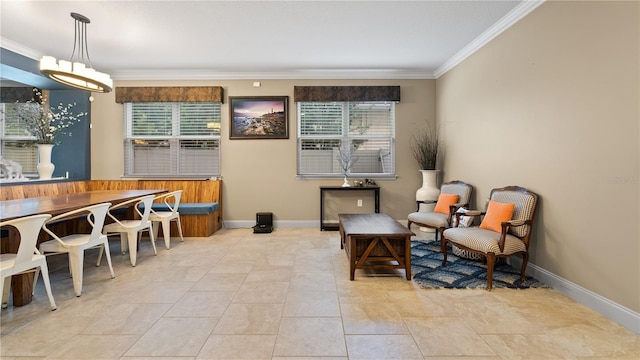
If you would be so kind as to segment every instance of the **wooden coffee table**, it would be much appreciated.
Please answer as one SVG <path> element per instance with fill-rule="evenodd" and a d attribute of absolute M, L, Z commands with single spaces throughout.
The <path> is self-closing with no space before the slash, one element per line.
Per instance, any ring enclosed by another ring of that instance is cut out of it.
<path fill-rule="evenodd" d="M 406 280 L 411 280 L 411 237 L 415 234 L 388 215 L 381 213 L 373 214 L 338 214 L 341 240 L 341 248 L 345 249 L 350 265 L 350 280 L 354 280 L 355 269 L 390 269 L 405 268 Z"/>

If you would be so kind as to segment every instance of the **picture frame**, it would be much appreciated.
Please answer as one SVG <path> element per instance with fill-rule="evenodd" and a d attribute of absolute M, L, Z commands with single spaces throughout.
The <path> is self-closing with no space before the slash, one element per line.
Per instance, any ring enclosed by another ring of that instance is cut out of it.
<path fill-rule="evenodd" d="M 288 102 L 288 96 L 245 96 L 243 97 L 229 97 L 229 105 L 230 139 L 289 139 Z"/>

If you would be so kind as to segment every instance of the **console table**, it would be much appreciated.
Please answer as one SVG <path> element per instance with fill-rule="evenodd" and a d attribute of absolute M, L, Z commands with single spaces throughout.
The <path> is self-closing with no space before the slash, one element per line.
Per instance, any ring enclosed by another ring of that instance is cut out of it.
<path fill-rule="evenodd" d="M 351 187 L 331 186 L 320 186 L 320 230 L 339 230 L 339 224 L 324 224 L 324 203 L 325 193 L 328 191 L 369 191 L 374 193 L 374 208 L 375 213 L 380 213 L 380 187 L 378 186 Z"/>

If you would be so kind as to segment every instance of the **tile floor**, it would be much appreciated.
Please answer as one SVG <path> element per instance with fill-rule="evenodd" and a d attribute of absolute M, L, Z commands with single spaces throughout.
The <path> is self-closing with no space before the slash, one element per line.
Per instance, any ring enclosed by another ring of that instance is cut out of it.
<path fill-rule="evenodd" d="M 211 238 L 191 238 L 182 243 L 174 239 L 168 252 L 158 241 L 158 255 L 154 257 L 148 242 L 142 242 L 137 267 L 130 267 L 128 257 L 120 254 L 117 238 L 110 239 L 116 278 L 111 280 L 105 263 L 98 269 L 90 263 L 97 258 L 97 251 L 88 252 L 86 260 L 83 296 L 75 298 L 65 256 L 49 257 L 52 285 L 58 309 L 50 312 L 41 281 L 37 285 L 35 300 L 27 306 L 4 309 L 1 313 L 0 355 L 2 359 L 276 359 L 584 359 L 640 358 L 640 337 L 552 289 L 507 290 L 425 290 L 404 279 L 404 273 L 356 272 L 356 281 L 349 281 L 348 260 L 340 249 L 338 232 L 321 232 L 315 229 L 277 229 L 271 234 L 252 234 L 249 229 L 220 230 Z"/>

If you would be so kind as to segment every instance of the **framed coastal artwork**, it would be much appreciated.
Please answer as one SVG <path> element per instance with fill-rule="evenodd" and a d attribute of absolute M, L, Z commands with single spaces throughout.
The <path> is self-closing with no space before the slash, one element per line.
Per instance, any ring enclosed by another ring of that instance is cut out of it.
<path fill-rule="evenodd" d="M 288 96 L 259 96 L 257 97 L 229 97 L 230 118 L 230 139 L 289 139 L 288 126 Z"/>

